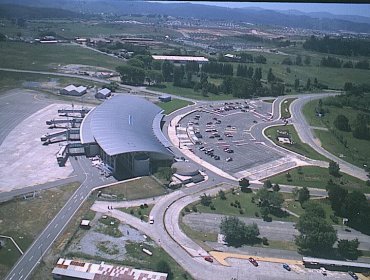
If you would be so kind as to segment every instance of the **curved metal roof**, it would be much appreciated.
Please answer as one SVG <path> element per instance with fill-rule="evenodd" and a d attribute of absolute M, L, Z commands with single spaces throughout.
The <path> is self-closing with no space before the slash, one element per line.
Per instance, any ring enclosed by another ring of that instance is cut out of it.
<path fill-rule="evenodd" d="M 124 153 L 135 152 L 152 152 L 171 155 L 170 151 L 167 149 L 170 145 L 163 135 L 158 129 L 161 118 L 156 115 L 161 115 L 162 109 L 150 102 L 142 98 L 131 96 L 116 95 L 95 108 L 86 118 L 81 127 L 81 139 L 83 143 L 89 143 L 93 137 L 102 149 L 110 156 Z"/>

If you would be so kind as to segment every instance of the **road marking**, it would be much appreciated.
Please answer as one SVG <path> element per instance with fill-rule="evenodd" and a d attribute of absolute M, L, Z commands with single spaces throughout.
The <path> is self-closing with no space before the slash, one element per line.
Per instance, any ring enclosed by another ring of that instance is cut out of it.
<path fill-rule="evenodd" d="M 47 240 L 50 236 L 50 232 L 47 236 Z"/>
<path fill-rule="evenodd" d="M 29 259 L 30 262 L 33 258 L 33 254 Z"/>
<path fill-rule="evenodd" d="M 64 219 L 65 215 L 64 216 L 63 214 L 62 219 Z"/>
<path fill-rule="evenodd" d="M 41 243 L 38 247 L 39 250 L 42 246 L 42 245 Z"/>
<path fill-rule="evenodd" d="M 24 268 L 22 268 L 19 273 L 20 275 L 22 273 L 23 269 Z"/>
<path fill-rule="evenodd" d="M 15 273 L 8 279 L 11 280 L 12 280 L 12 279 L 15 275 Z"/>
<path fill-rule="evenodd" d="M 71 208 L 71 205 L 68 209 L 68 212 Z"/>
<path fill-rule="evenodd" d="M 56 228 L 57 228 L 58 224 L 57 224 L 53 227 Z"/>
<path fill-rule="evenodd" d="M 18 279 L 21 280 L 24 276 L 25 275 L 20 275 L 22 276 Z M 22 268 L 22 270 L 23 270 L 23 269 Z"/>

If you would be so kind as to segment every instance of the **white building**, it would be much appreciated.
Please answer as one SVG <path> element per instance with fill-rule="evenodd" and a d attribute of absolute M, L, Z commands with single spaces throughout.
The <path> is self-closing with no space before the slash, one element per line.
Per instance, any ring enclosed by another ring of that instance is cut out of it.
<path fill-rule="evenodd" d="M 103 88 L 99 90 L 95 95 L 96 98 L 101 99 L 106 99 L 106 98 L 111 96 L 111 90 L 110 90 L 106 88 Z"/>
<path fill-rule="evenodd" d="M 86 93 L 87 89 L 87 87 L 81 86 L 75 87 L 77 86 L 71 85 L 68 86 L 60 90 L 60 93 L 65 95 L 80 96 L 81 96 Z"/>

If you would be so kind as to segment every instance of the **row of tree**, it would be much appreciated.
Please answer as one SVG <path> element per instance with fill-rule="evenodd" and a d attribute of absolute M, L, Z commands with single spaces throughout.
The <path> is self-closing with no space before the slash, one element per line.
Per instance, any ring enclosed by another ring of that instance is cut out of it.
<path fill-rule="evenodd" d="M 305 66 L 306 65 L 310 65 L 311 61 L 311 57 L 307 55 L 306 55 L 304 59 L 303 60 L 301 55 L 297 55 L 294 61 L 289 57 L 284 58 L 281 64 L 286 65 L 295 65 L 302 66 L 304 61 Z"/>
<path fill-rule="evenodd" d="M 348 132 L 352 131 L 352 135 L 357 139 L 370 140 L 370 130 L 368 126 L 370 122 L 370 116 L 364 114 L 358 113 L 356 119 L 352 125 L 351 127 L 349 120 L 349 119 L 345 116 L 341 114 L 337 115 L 337 116 L 333 122 L 335 127 L 339 130 L 343 131 Z"/>
<path fill-rule="evenodd" d="M 367 70 L 370 69 L 370 66 L 368 61 L 366 60 L 359 61 L 355 63 L 351 62 L 353 61 L 342 62 L 344 61 L 340 59 L 335 57 L 329 56 L 325 57 L 324 56 L 321 60 L 320 65 L 326 67 L 339 68 L 343 67 L 344 68 L 352 68 L 363 69 Z"/>
<path fill-rule="evenodd" d="M 370 40 L 356 39 L 332 38 L 326 36 L 323 38 L 319 38 L 315 36 L 311 36 L 310 38 L 306 40 L 303 44 L 303 48 L 309 50 L 325 53 L 350 56 L 370 56 Z"/>

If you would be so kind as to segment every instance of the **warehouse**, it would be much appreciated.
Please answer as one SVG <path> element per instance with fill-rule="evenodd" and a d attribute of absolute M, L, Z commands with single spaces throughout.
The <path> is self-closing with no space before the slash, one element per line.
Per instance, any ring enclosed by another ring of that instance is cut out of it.
<path fill-rule="evenodd" d="M 99 155 L 104 163 L 109 167 L 115 177 L 120 179 L 141 176 L 150 175 L 158 166 L 170 166 L 173 159 L 173 154 L 170 148 L 171 145 L 161 131 L 161 125 L 163 117 L 162 109 L 141 97 L 119 95 L 111 98 L 89 112 L 82 122 L 80 133 L 81 142 L 85 147 L 86 156 L 94 156 Z"/>
<path fill-rule="evenodd" d="M 209 61 L 208 59 L 202 56 L 201 57 L 189 56 L 172 56 L 156 55 L 152 55 L 153 60 L 168 61 L 175 63 L 185 63 L 190 62 L 205 63 Z"/>
<path fill-rule="evenodd" d="M 96 94 L 95 97 L 99 99 L 105 99 L 111 96 L 111 90 L 110 90 L 106 88 L 104 88 L 100 89 Z"/>
<path fill-rule="evenodd" d="M 79 86 L 77 87 L 73 85 L 70 85 L 60 90 L 60 93 L 65 95 L 80 96 L 81 96 L 86 93 L 87 89 L 87 88 L 83 86 Z"/>

